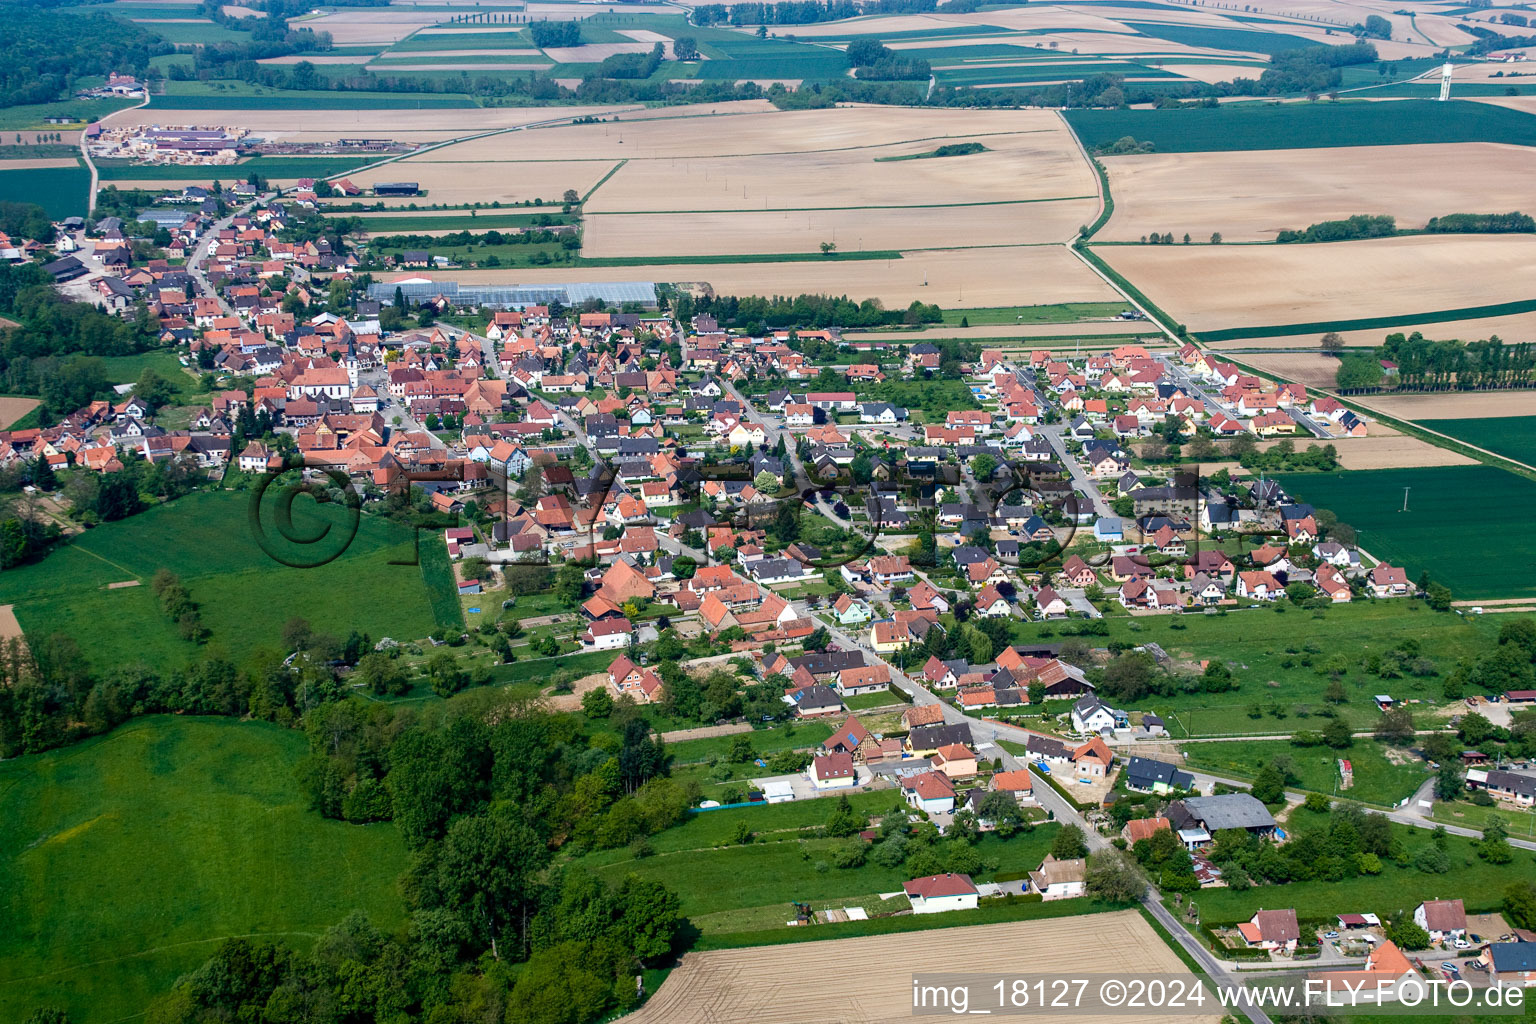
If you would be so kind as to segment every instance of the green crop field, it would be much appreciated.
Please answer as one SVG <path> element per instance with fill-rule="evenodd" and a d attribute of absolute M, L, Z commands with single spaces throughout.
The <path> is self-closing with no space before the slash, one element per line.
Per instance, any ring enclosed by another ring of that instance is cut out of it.
<path fill-rule="evenodd" d="M 1463 899 L 1468 913 L 1496 910 L 1511 879 L 1529 871 L 1531 854 L 1517 850 L 1514 864 L 1497 866 L 1477 858 L 1471 839 L 1450 835 L 1447 848 L 1453 868 L 1448 875 L 1426 873 L 1384 858 L 1381 875 L 1358 877 L 1337 882 L 1313 881 L 1291 882 L 1282 887 L 1256 886 L 1241 892 L 1226 888 L 1205 890 L 1199 894 L 1200 917 L 1204 923 L 1228 923 L 1248 920 L 1260 908 L 1291 907 L 1300 919 L 1321 922 L 1341 913 L 1374 913 L 1383 917 L 1399 909 L 1411 912 L 1422 900 L 1454 896 Z M 1402 837 L 1410 866 L 1419 849 L 1433 841 L 1430 830 L 1396 825 L 1395 832 Z M 1289 825 L 1311 828 L 1327 827 L 1327 817 L 1299 808 L 1291 813 Z"/>
<path fill-rule="evenodd" d="M 1284 740 L 1229 742 L 1186 743 L 1180 746 L 1187 759 L 1187 767 L 1241 780 L 1251 780 L 1262 767 L 1278 757 L 1289 758 L 1296 781 L 1288 783 L 1296 788 L 1382 806 L 1393 805 L 1414 793 L 1429 775 L 1425 763 L 1408 754 L 1409 763 L 1395 764 L 1387 758 L 1383 743 L 1358 737 L 1350 748 L 1338 751 L 1325 746 L 1297 747 Z M 1351 762 L 1353 785 L 1347 790 L 1340 790 L 1338 762 L 1341 758 Z M 1297 723 L 1299 731 L 1306 723 Z"/>
<path fill-rule="evenodd" d="M 1536 416 L 1425 420 L 1415 421 L 1421 426 L 1528 464 L 1536 465 Z"/>
<path fill-rule="evenodd" d="M 405 852 L 393 824 L 358 826 L 325 820 L 308 810 L 292 772 L 308 746 L 302 733 L 263 723 L 165 715 L 137 720 L 111 733 L 65 749 L 0 763 L 0 962 L 0 1020 L 19 1021 L 41 1005 L 61 1006 L 77 1024 L 100 1024 L 138 1018 L 151 998 L 168 990 L 178 976 L 201 963 L 221 939 L 237 935 L 274 937 L 303 947 L 354 909 L 363 909 L 380 928 L 394 928 L 404 917 L 394 880 L 406 866 Z"/>
<path fill-rule="evenodd" d="M 530 49 L 533 45 L 528 30 L 520 29 L 516 31 L 489 31 L 478 33 L 452 33 L 416 34 L 393 45 L 387 52 L 393 54 L 403 52 L 427 52 L 439 50 L 476 49 Z"/>
<path fill-rule="evenodd" d="M 989 65 L 936 71 L 936 76 L 942 85 L 962 86 L 1044 82 L 1081 78 L 1096 74 L 1113 74 L 1136 78 L 1152 78 L 1175 79 L 1173 73 L 1138 64 L 1115 61 L 1098 61 L 1091 63 L 1013 66 Z"/>
<path fill-rule="evenodd" d="M 96 100 L 82 100 L 78 99 L 52 103 L 14 106 L 0 109 L 0 130 L 12 130 L 34 128 L 46 130 L 69 131 L 114 112 L 135 105 L 137 101 L 126 99 Z M 82 125 L 47 125 L 44 119 L 50 116 L 67 116 L 81 119 Z"/>
<path fill-rule="evenodd" d="M 1536 145 L 1536 118 L 1520 111 L 1478 102 L 1406 100 L 1387 102 L 1354 103 L 1228 104 L 1215 108 L 1123 110 L 1068 110 L 1064 116 L 1089 148 L 1112 143 L 1128 135 L 1153 144 L 1159 153 L 1310 148 L 1480 141 Z"/>
<path fill-rule="evenodd" d="M 447 587 L 431 563 L 432 544 L 442 545 L 441 535 L 422 537 L 420 564 L 392 564 L 412 559 L 410 530 L 369 515 L 361 516 L 355 538 L 334 561 L 315 568 L 294 568 L 277 563 L 262 550 L 249 516 L 249 493 L 198 492 L 119 522 L 100 525 L 33 564 L 0 574 L 0 603 L 14 604 L 22 629 L 33 636 L 61 632 L 73 636 L 89 661 L 98 668 L 144 663 L 161 670 L 178 668 L 201 653 L 160 611 L 148 582 L 162 566 L 177 574 L 189 589 L 214 643 L 238 661 L 256 648 L 277 648 L 283 623 L 294 616 L 305 617 L 318 630 L 344 635 L 354 628 L 403 640 L 421 638 L 434 629 L 432 586 Z M 293 501 L 294 536 L 312 536 L 325 527 L 330 531 L 314 545 L 286 542 L 273 525 L 280 487 L 272 487 L 262 505 L 262 523 L 270 547 L 291 562 L 343 548 L 346 513 L 302 496 Z M 107 584 L 139 579 L 141 585 L 107 590 Z M 451 591 L 437 600 L 457 608 L 456 593 Z"/>
<path fill-rule="evenodd" d="M 1360 546 L 1377 559 L 1405 566 L 1414 581 L 1424 572 L 1450 588 L 1458 599 L 1493 599 L 1536 595 L 1536 585 L 1527 569 L 1536 558 L 1536 536 L 1528 529 L 1536 502 L 1536 481 L 1484 465 L 1361 471 L 1306 475 L 1276 475 L 1288 493 L 1319 508 L 1330 509 L 1356 529 Z M 1405 488 L 1409 488 L 1407 512 L 1402 511 Z"/>
<path fill-rule="evenodd" d="M 219 178 L 231 181 L 243 175 L 257 173 L 265 177 L 287 180 L 303 177 L 325 177 L 344 173 L 376 161 L 378 156 L 360 155 L 353 157 L 336 156 L 255 157 L 236 164 L 215 166 L 168 166 L 132 164 L 126 161 L 97 161 L 99 176 L 102 181 L 164 180 L 177 179 L 208 181 Z"/>
<path fill-rule="evenodd" d="M 1112 642 L 1139 644 L 1155 641 L 1179 661 L 1225 660 L 1239 683 L 1238 690 L 1217 694 L 1199 693 L 1148 697 L 1126 703 L 1132 710 L 1151 710 L 1165 717 L 1174 736 L 1289 734 L 1300 729 L 1320 729 L 1327 721 L 1314 713 L 1326 707 L 1323 697 L 1333 668 L 1340 668 L 1347 699 L 1336 711 L 1359 731 L 1372 728 L 1380 715 L 1369 698 L 1382 690 L 1382 681 L 1362 668 L 1362 658 L 1394 649 L 1406 635 L 1415 638 L 1442 674 L 1450 672 L 1461 658 L 1474 657 L 1495 639 L 1498 627 L 1491 617 L 1468 617 L 1431 611 L 1420 601 L 1362 601 L 1317 612 L 1291 607 L 1280 613 L 1272 607 L 1172 618 L 1106 617 L 1109 636 L 1088 638 L 1093 647 Z M 1392 679 L 1394 696 L 1440 702 L 1441 680 L 1437 677 Z M 1015 642 L 1059 641 L 1060 634 L 1040 624 L 1016 623 Z M 1258 718 L 1249 717 L 1255 706 L 1261 710 Z M 1329 478 L 1320 474 L 1307 480 Z"/>
<path fill-rule="evenodd" d="M 90 178 L 89 170 L 77 162 L 74 167 L 65 167 L 0 170 L 0 195 L 8 200 L 33 203 L 43 207 L 51 219 L 60 220 L 70 216 L 83 216 L 87 213 Z"/>
<path fill-rule="evenodd" d="M 972 326 L 1057 323 L 1065 324 L 1084 320 L 1114 317 L 1126 309 L 1126 303 L 1084 302 L 1012 307 L 985 307 L 946 309 L 942 313 L 944 326 L 957 326 L 963 318 Z M 931 326 L 928 330 L 938 330 Z"/>
<path fill-rule="evenodd" d="M 1234 51 L 1272 54 L 1319 45 L 1314 41 L 1303 37 L 1276 32 L 1221 28 L 1158 22 L 1135 22 L 1125 21 L 1125 25 L 1143 35 L 1184 45 Z"/>

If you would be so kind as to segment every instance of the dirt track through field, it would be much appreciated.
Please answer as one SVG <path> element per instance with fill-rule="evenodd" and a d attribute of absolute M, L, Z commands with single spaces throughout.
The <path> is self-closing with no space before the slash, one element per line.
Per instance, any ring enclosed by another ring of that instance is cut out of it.
<path fill-rule="evenodd" d="M 624 1019 L 629 1024 L 804 1024 L 811 1021 L 869 1024 L 913 1019 L 913 973 L 959 971 L 977 975 L 1021 974 L 1051 975 L 1187 973 L 1185 966 L 1136 912 L 1127 911 L 1061 919 L 946 928 L 941 930 L 687 954 L 646 1006 Z M 1137 1017 L 1148 1024 L 1216 1020 L 1218 1015 L 1198 1017 L 1185 1014 Z M 1084 1023 L 1125 1018 L 1073 1016 Z"/>

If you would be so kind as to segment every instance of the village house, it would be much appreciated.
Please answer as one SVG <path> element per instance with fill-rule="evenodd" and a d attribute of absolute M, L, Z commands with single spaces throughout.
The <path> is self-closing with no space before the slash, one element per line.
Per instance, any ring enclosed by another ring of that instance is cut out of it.
<path fill-rule="evenodd" d="M 976 909 L 979 895 L 978 889 L 967 874 L 943 874 L 914 879 L 905 883 L 903 888 L 909 899 L 914 914 L 925 914 L 959 910 Z"/>

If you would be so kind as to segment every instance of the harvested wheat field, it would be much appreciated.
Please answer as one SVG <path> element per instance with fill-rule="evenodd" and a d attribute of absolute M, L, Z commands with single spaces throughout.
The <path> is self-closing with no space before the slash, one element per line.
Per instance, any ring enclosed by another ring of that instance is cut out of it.
<path fill-rule="evenodd" d="M 38 399 L 22 397 L 0 397 L 0 429 L 8 427 L 26 415 L 40 404 Z M 4 322 L 15 326 L 8 321 Z"/>
<path fill-rule="evenodd" d="M 1096 253 L 1192 331 L 1233 329 L 1242 327 L 1310 323 L 1476 307 L 1528 298 L 1536 264 L 1536 236 L 1423 235 L 1336 243 L 1233 246 L 1117 246 L 1097 248 Z"/>
<path fill-rule="evenodd" d="M 1184 974 L 1188 970 L 1136 912 L 1125 911 L 1051 920 L 948 928 L 920 933 L 864 937 L 686 954 L 650 1002 L 625 1019 L 633 1024 L 799 1024 L 816 1021 L 875 1024 L 913 1019 L 913 973 L 963 970 L 971 974 L 1061 973 Z M 1197 1018 L 1186 1014 L 1138 1017 L 1144 1021 L 1184 1022 L 1219 1019 L 1219 1013 Z M 1087 1022 L 1113 1018 L 1081 1015 L 1072 1019 Z M 1079 939 L 1087 932 L 1095 939 L 1085 946 Z"/>
<path fill-rule="evenodd" d="M 1427 395 L 1375 396 L 1350 399 L 1357 404 L 1406 421 L 1452 419 L 1494 418 L 1536 416 L 1536 393 L 1525 391 L 1498 391 L 1494 392 L 1459 393 Z"/>
<path fill-rule="evenodd" d="M 642 281 L 706 283 L 722 295 L 845 294 L 855 299 L 876 298 L 888 305 L 905 306 L 916 300 L 949 308 L 1042 304 L 1061 302 L 1117 302 L 1120 297 L 1063 246 L 916 251 L 901 259 L 774 262 L 770 263 L 700 263 L 490 270 L 482 269 L 452 273 L 434 273 L 432 277 L 478 283 L 531 284 L 572 281 Z"/>
<path fill-rule="evenodd" d="M 385 8 L 349 8 L 296 19 L 292 22 L 295 27 L 330 33 L 335 44 L 346 45 L 396 42 L 425 27 L 446 19 L 446 15 Z"/>
<path fill-rule="evenodd" d="M 1318 353 L 1276 353 L 1244 354 L 1240 357 L 1244 363 L 1273 374 L 1285 380 L 1300 384 L 1310 389 L 1335 387 L 1338 359 Z"/>
<path fill-rule="evenodd" d="M 1419 438 L 1401 434 L 1389 434 L 1381 436 L 1297 442 L 1301 446 L 1312 443 L 1320 444 L 1331 443 L 1336 449 L 1340 466 L 1346 470 L 1361 470 L 1466 465 L 1475 464 L 1475 460 L 1446 449 L 1437 447 Z M 1277 442 L 1260 443 L 1260 448 L 1265 448 Z M 1373 424 L 1371 429 L 1376 431 L 1377 425 Z"/>
<path fill-rule="evenodd" d="M 1278 231 L 1357 214 L 1392 214 L 1401 228 L 1422 228 L 1430 218 L 1454 212 L 1512 211 L 1530 205 L 1532 179 L 1536 179 L 1536 148 L 1488 143 L 1358 147 L 1347 150 L 1311 149 L 1113 156 L 1101 158 L 1109 174 L 1116 211 L 1101 236 L 1106 240 L 1134 240 L 1153 232 L 1189 233 L 1202 242 L 1218 231 L 1226 241 L 1273 241 Z"/>
<path fill-rule="evenodd" d="M 802 154 L 859 147 L 870 148 L 869 158 L 913 152 L 899 147 L 902 143 L 932 141 L 931 149 L 946 142 L 1033 131 L 1045 134 L 1039 145 L 1075 148 L 1076 142 L 1055 112 L 1040 110 L 1010 111 L 849 106 L 816 110 L 740 112 L 734 109 L 712 116 L 657 116 L 644 121 L 627 116 L 617 123 L 538 128 L 533 139 L 492 137 L 452 147 L 454 160 L 505 160 L 511 146 L 525 155 L 529 146 L 541 146 L 565 156 L 579 151 L 582 155 L 632 159 L 685 158 L 712 160 L 744 155 L 797 158 L 793 162 L 777 161 L 778 174 L 808 179 L 810 175 L 800 173 L 799 159 Z"/>
<path fill-rule="evenodd" d="M 408 202 L 455 205 L 478 202 L 487 203 L 498 201 L 505 204 L 530 199 L 558 199 L 568 188 L 584 194 L 612 169 L 613 163 L 605 160 L 504 162 L 496 165 L 494 170 L 483 164 L 432 161 L 424 157 L 402 161 L 350 176 L 350 180 L 365 189 L 380 181 L 416 180 L 426 197 L 411 197 Z M 439 149 L 428 157 L 447 151 Z"/>
<path fill-rule="evenodd" d="M 797 212 L 727 212 L 620 215 L 587 214 L 583 250 L 588 257 L 640 257 L 817 252 L 820 242 L 831 241 L 842 251 L 901 250 L 924 244 L 1006 245 L 1069 241 L 1080 225 L 1096 216 L 1095 199 L 1028 204 Z"/>
<path fill-rule="evenodd" d="M 78 161 L 73 158 L 24 158 L 22 159 L 0 159 L 0 171 L 13 170 L 40 169 L 71 168 L 78 166 Z"/>
<path fill-rule="evenodd" d="M 1158 66 L 1164 71 L 1200 82 L 1211 83 L 1229 82 L 1239 78 L 1256 78 L 1264 70 L 1263 66 L 1250 65 L 1192 64 L 1163 63 Z"/>
<path fill-rule="evenodd" d="M 590 200 L 587 213 L 687 210 L 796 210 L 862 207 L 912 207 L 1096 197 L 1097 189 L 1092 173 L 1068 135 L 1046 122 L 1047 129 L 1000 135 L 982 134 L 932 138 L 930 125 L 894 125 L 876 145 L 832 148 L 795 155 L 792 173 L 787 173 L 784 158 L 775 154 L 735 155 L 724 148 L 714 157 L 680 156 L 642 157 L 641 151 L 618 153 L 628 161 Z M 797 113 L 761 117 L 766 137 L 759 151 L 793 143 Z M 983 144 L 988 152 L 942 158 L 887 160 L 933 151 L 940 145 L 958 143 Z M 541 153 L 548 151 L 542 137 L 556 131 L 540 129 L 508 142 L 538 141 Z M 627 150 L 635 125 L 605 125 L 616 138 L 621 133 Z M 678 129 L 678 122 L 655 122 L 657 130 Z M 809 132 L 829 122 L 805 122 Z M 449 147 L 449 154 L 477 144 Z M 707 134 L 709 120 L 696 127 Z"/>

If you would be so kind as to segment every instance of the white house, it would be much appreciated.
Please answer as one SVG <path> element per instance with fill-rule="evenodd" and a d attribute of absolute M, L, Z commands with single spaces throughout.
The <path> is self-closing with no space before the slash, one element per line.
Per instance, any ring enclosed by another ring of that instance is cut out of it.
<path fill-rule="evenodd" d="M 952 813 L 955 802 L 955 789 L 949 778 L 942 773 L 930 771 L 906 778 L 901 783 L 905 800 L 910 806 L 928 813 Z"/>
<path fill-rule="evenodd" d="M 1462 899 L 1424 901 L 1415 909 L 1413 917 L 1414 923 L 1426 931 L 1433 943 L 1465 937 L 1467 929 L 1465 910 Z"/>
<path fill-rule="evenodd" d="M 1080 699 L 1074 704 L 1071 714 L 1072 725 L 1075 732 L 1082 734 L 1098 733 L 1107 729 L 1111 730 L 1128 722 L 1126 713 L 1103 704 L 1096 696 L 1090 694 Z"/>
<path fill-rule="evenodd" d="M 811 765 L 807 770 L 807 776 L 816 789 L 827 789 L 848 788 L 857 784 L 857 774 L 851 755 L 847 753 L 833 753 L 815 757 Z"/>
<path fill-rule="evenodd" d="M 594 651 L 621 649 L 628 647 L 631 641 L 633 627 L 627 618 L 620 617 L 593 622 L 581 636 L 583 645 Z"/>
<path fill-rule="evenodd" d="M 1039 869 L 1029 873 L 1030 883 L 1045 901 L 1073 898 L 1083 896 L 1085 889 L 1085 860 L 1081 858 L 1059 860 L 1048 853 Z"/>
<path fill-rule="evenodd" d="M 913 879 L 904 884 L 904 889 L 911 903 L 914 914 L 936 913 L 957 910 L 976 909 L 979 895 L 977 888 L 968 875 L 950 873 Z"/>

